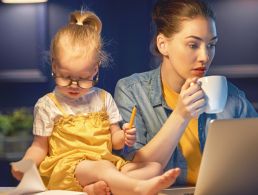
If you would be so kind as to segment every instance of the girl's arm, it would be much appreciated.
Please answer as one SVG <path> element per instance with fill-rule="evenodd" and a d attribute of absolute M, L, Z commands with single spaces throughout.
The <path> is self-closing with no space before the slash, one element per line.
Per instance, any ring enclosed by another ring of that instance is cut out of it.
<path fill-rule="evenodd" d="M 123 130 L 122 130 L 118 124 L 119 123 L 114 123 L 116 124 L 111 124 L 110 128 L 111 134 L 112 145 L 112 149 L 118 150 L 123 148 L 125 143 L 125 134 Z"/>
<path fill-rule="evenodd" d="M 30 159 L 34 161 L 37 166 L 42 162 L 48 153 L 48 137 L 46 136 L 34 136 L 34 138 L 32 144 L 27 150 L 23 158 L 24 159 Z"/>
<path fill-rule="evenodd" d="M 123 130 L 121 130 L 121 129 L 117 123 L 116 124 L 112 124 L 110 128 L 111 132 L 112 140 L 112 145 L 113 149 L 118 150 L 124 148 L 125 144 L 131 147 L 135 142 L 136 140 L 136 129 L 134 128 L 129 128 L 129 124 L 127 123 L 126 122 L 123 126 Z"/>
<path fill-rule="evenodd" d="M 23 158 L 21 159 L 30 159 L 34 161 L 37 167 L 40 165 L 40 164 L 44 159 L 48 153 L 48 137 L 44 136 L 34 136 L 34 137 L 33 141 L 31 145 L 27 150 Z M 21 179 L 23 176 L 23 174 L 15 167 L 13 165 L 11 171 L 13 176 L 18 180 L 22 180 Z"/>

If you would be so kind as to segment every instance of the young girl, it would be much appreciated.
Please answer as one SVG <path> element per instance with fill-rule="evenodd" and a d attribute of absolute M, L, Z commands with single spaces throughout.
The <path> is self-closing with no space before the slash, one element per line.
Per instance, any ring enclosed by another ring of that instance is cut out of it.
<path fill-rule="evenodd" d="M 102 25 L 100 19 L 93 13 L 88 11 L 86 12 L 75 12 L 71 14 L 70 23 L 59 30 L 52 41 L 51 48 L 52 74 L 56 84 L 55 90 L 39 99 L 34 110 L 35 118 L 33 132 L 35 136 L 32 145 L 27 151 L 23 159 L 33 159 L 39 168 L 39 171 L 48 189 L 60 189 L 78 191 L 84 191 L 90 194 L 109 194 L 109 188 L 113 194 L 154 194 L 172 184 L 179 173 L 179 169 L 170 170 L 160 176 L 158 176 L 162 171 L 160 164 L 148 162 L 144 163 L 131 163 L 126 161 L 119 157 L 112 154 L 112 149 L 122 149 L 125 145 L 132 146 L 135 141 L 136 128 L 129 129 L 125 125 L 122 131 L 117 123 L 122 120 L 115 103 L 110 94 L 101 89 L 94 87 L 98 80 L 98 73 L 100 64 L 105 58 L 105 54 L 102 50 L 102 43 L 100 34 Z M 13 167 L 12 172 L 17 179 L 21 178 L 20 171 Z"/>

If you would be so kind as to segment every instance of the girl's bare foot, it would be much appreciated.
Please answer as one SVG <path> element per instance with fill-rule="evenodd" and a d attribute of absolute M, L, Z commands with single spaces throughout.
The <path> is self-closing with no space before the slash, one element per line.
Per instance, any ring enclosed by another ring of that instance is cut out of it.
<path fill-rule="evenodd" d="M 110 195 L 110 190 L 107 184 L 103 181 L 99 181 L 93 184 L 87 185 L 86 185 L 83 190 L 85 193 L 86 191 L 88 195 Z"/>
<path fill-rule="evenodd" d="M 180 173 L 180 169 L 179 168 L 175 168 L 167 171 L 163 174 L 160 176 L 155 177 L 151 179 L 147 180 L 142 183 L 143 182 L 138 183 L 141 184 L 138 186 L 136 191 L 140 192 L 139 193 L 139 194 L 146 195 L 154 195 L 161 191 L 162 190 L 169 187 L 173 184 Z"/>

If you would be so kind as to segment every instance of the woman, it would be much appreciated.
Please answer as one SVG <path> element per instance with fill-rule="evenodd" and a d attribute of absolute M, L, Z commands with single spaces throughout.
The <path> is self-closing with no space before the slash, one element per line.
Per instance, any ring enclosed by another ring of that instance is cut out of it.
<path fill-rule="evenodd" d="M 137 143 L 124 154 L 127 159 L 131 159 L 135 162 L 150 161 L 160 162 L 164 169 L 168 169 L 178 167 L 181 169 L 181 174 L 177 179 L 176 184 L 183 185 L 195 185 L 199 169 L 202 154 L 206 138 L 209 121 L 213 119 L 239 118 L 250 117 L 257 117 L 257 114 L 251 104 L 246 98 L 243 92 L 231 83 L 228 83 L 228 96 L 226 106 L 223 112 L 216 114 L 208 114 L 204 113 L 205 106 L 206 102 L 204 98 L 204 94 L 197 82 L 197 79 L 205 75 L 209 68 L 215 54 L 215 47 L 218 40 L 216 29 L 214 13 L 207 4 L 199 0 L 158 0 L 153 11 L 152 17 L 157 29 L 156 35 L 154 40 L 155 44 L 155 49 L 161 58 L 161 65 L 156 69 L 151 71 L 133 75 L 129 77 L 122 79 L 118 82 L 115 91 L 115 99 L 124 120 L 129 122 L 130 111 L 135 104 L 139 111 L 136 117 L 135 124 L 137 131 Z"/>

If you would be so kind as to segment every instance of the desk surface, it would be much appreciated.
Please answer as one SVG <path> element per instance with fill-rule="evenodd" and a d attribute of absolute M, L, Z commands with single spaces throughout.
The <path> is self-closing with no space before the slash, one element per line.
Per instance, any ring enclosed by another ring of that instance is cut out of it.
<path fill-rule="evenodd" d="M 0 187 L 0 195 L 7 195 L 9 191 L 15 188 L 16 187 Z"/>
<path fill-rule="evenodd" d="M 186 193 L 190 195 L 191 193 L 193 194 L 195 188 L 193 187 L 182 188 L 184 187 L 180 188 L 176 188 L 166 189 L 159 193 L 158 195 L 181 195 Z M 9 191 L 15 188 L 16 187 L 0 187 L 0 195 L 7 195 Z"/>
<path fill-rule="evenodd" d="M 177 187 L 173 188 L 167 189 L 161 191 L 158 195 L 185 195 L 185 194 L 189 195 L 193 195 L 195 190 L 195 187 Z"/>

